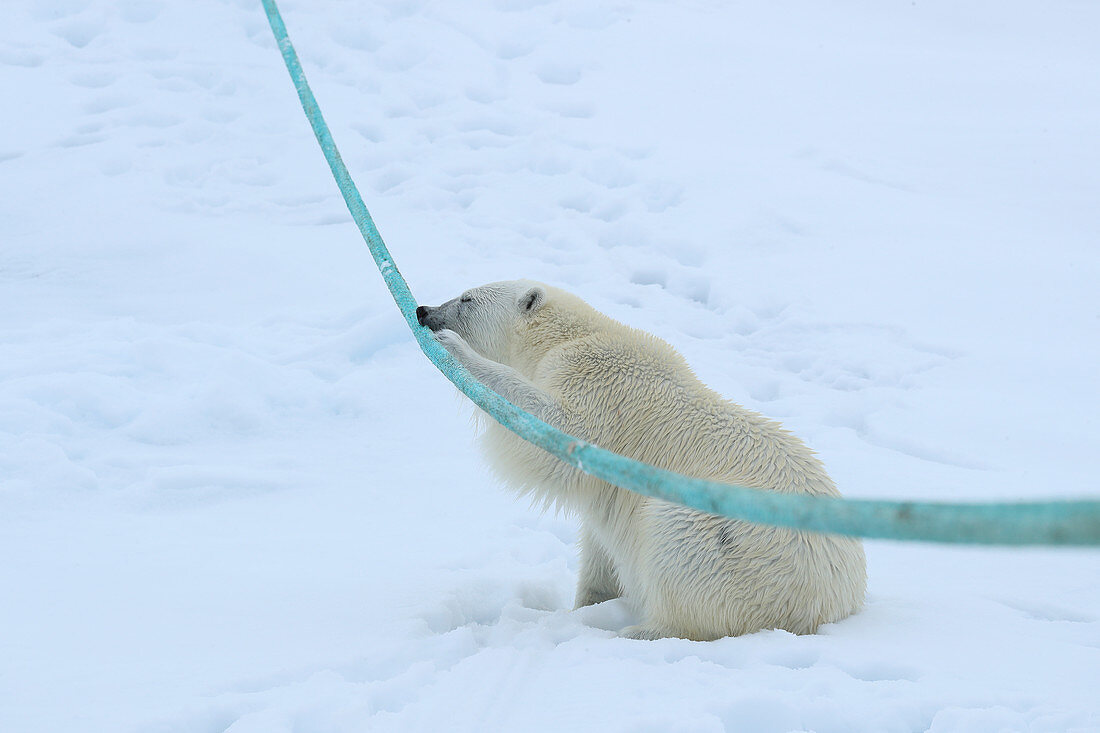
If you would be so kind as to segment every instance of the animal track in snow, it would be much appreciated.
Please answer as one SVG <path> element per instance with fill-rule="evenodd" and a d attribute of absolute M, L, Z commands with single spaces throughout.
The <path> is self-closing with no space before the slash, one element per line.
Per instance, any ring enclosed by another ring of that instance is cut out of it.
<path fill-rule="evenodd" d="M 582 75 L 579 67 L 573 65 L 563 64 L 546 63 L 538 67 L 535 73 L 538 78 L 543 82 L 547 84 L 558 85 L 572 85 L 579 81 Z"/>
<path fill-rule="evenodd" d="M 665 272 L 658 270 L 647 270 L 637 270 L 630 276 L 630 282 L 639 285 L 656 285 L 663 288 L 667 285 L 667 276 Z"/>
<path fill-rule="evenodd" d="M 103 27 L 102 23 L 86 20 L 75 20 L 65 22 L 55 27 L 53 32 L 74 47 L 80 49 L 84 48 L 103 32 Z"/>
<path fill-rule="evenodd" d="M 747 393 L 755 402 L 771 402 L 780 398 L 781 394 L 781 385 L 779 381 L 772 379 L 768 379 L 755 384 L 747 384 Z"/>
<path fill-rule="evenodd" d="M 352 129 L 359 133 L 366 140 L 373 143 L 379 143 L 385 138 L 381 130 L 377 125 L 365 124 L 352 125 Z"/>
<path fill-rule="evenodd" d="M 558 200 L 558 204 L 563 208 L 582 213 L 586 213 L 592 210 L 592 196 L 588 194 L 571 194 Z"/>
<path fill-rule="evenodd" d="M 535 49 L 535 43 L 528 39 L 505 39 L 498 44 L 496 48 L 496 55 L 500 60 L 507 61 L 513 60 L 530 54 Z"/>
<path fill-rule="evenodd" d="M 642 286 L 649 286 L 656 285 L 672 295 L 695 303 L 709 308 L 711 285 L 709 278 L 700 274 L 696 274 L 692 271 L 674 267 L 673 272 L 661 267 L 637 268 L 630 277 L 630 282 Z"/>
<path fill-rule="evenodd" d="M 0 64 L 31 68 L 41 66 L 45 59 L 45 55 L 29 49 L 8 47 L 10 48 L 0 48 Z"/>
<path fill-rule="evenodd" d="M 598 219 L 608 223 L 613 222 L 621 218 L 627 213 L 627 205 L 621 200 L 606 202 L 592 211 L 593 215 Z"/>
<path fill-rule="evenodd" d="M 83 105 L 83 110 L 90 114 L 97 114 L 135 105 L 136 100 L 128 95 L 112 94 L 100 94 L 88 102 Z"/>
<path fill-rule="evenodd" d="M 465 98 L 471 101 L 481 104 L 491 104 L 499 101 L 505 98 L 504 91 L 484 85 L 468 86 L 464 91 Z"/>
<path fill-rule="evenodd" d="M 57 146 L 63 148 L 73 148 L 96 143 L 101 142 L 106 139 L 106 135 L 94 133 L 77 133 L 61 139 L 57 142 Z"/>
<path fill-rule="evenodd" d="M 385 193 L 395 188 L 413 177 L 408 171 L 398 167 L 391 167 L 374 178 L 373 189 L 378 193 Z"/>
<path fill-rule="evenodd" d="M 680 285 L 677 288 L 678 293 L 689 298 L 704 306 L 708 306 L 711 286 L 709 279 L 702 277 L 682 278 Z"/>

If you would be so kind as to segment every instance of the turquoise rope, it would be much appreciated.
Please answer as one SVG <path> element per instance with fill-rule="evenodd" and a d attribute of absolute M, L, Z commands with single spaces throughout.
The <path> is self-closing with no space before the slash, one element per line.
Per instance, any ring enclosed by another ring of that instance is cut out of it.
<path fill-rule="evenodd" d="M 1100 545 L 1100 500 L 972 504 L 840 499 L 776 493 L 690 478 L 638 462 L 576 439 L 522 411 L 473 378 L 415 319 L 416 302 L 390 255 L 342 159 L 306 79 L 274 0 L 261 1 L 306 115 L 353 218 L 367 244 L 385 282 L 423 352 L 455 386 L 502 425 L 578 469 L 623 488 L 707 512 L 753 522 L 871 538 L 996 545 Z"/>

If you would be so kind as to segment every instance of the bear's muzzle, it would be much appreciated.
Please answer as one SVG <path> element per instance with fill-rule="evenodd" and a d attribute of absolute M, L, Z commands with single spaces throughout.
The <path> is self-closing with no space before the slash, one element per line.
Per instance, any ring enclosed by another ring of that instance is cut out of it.
<path fill-rule="evenodd" d="M 439 308 L 434 308 L 427 306 L 418 306 L 416 310 L 417 321 L 422 326 L 427 327 L 433 331 L 437 331 L 442 327 L 436 314 Z"/>

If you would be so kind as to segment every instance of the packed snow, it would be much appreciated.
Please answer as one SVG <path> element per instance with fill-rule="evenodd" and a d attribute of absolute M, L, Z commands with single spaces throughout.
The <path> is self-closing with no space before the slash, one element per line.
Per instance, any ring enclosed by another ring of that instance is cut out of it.
<path fill-rule="evenodd" d="M 869 593 L 865 611 L 807 637 L 772 631 L 707 643 L 618 639 L 633 613 L 620 599 L 573 612 L 577 522 L 539 513 L 495 484 L 475 447 L 471 408 L 419 353 L 350 220 L 300 108 L 258 2 L 251 0 L 10 0 L 0 36 L 0 374 L 0 728 L 4 733 L 466 731 L 1100 731 L 1100 551 L 1081 549 L 999 550 L 868 541 Z M 1073 2 L 777 2 L 522 0 L 352 2 L 285 0 L 282 13 L 343 155 L 398 263 L 420 301 L 434 305 L 480 283 L 527 276 L 569 289 L 617 319 L 663 336 L 723 395 L 783 422 L 815 448 L 846 496 L 959 500 L 1100 496 L 1097 427 L 1100 361 L 1100 4 Z"/>

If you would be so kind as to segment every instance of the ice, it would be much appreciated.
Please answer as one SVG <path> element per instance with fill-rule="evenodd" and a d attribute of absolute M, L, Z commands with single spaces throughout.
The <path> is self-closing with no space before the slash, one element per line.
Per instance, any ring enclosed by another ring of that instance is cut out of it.
<path fill-rule="evenodd" d="M 702 731 L 1100 731 L 1100 554 L 1090 550 L 982 549 L 868 541 L 869 595 L 865 610 L 810 637 L 772 631 L 713 642 L 634 642 L 616 634 L 638 620 L 621 599 L 573 612 L 576 521 L 538 513 L 496 486 L 473 443 L 472 409 L 418 352 L 338 196 L 256 1 L 20 0 L 8 4 L 0 40 L 0 80 L 9 106 L 0 121 L 0 731 L 18 733 L 497 730 Z M 671 341 L 710 386 L 805 437 L 847 496 L 960 500 L 1100 496 L 1096 417 L 1100 384 L 1100 174 L 1100 8 L 1087 3 L 884 3 L 868 6 L 507 0 L 367 3 L 286 1 L 282 12 L 339 146 L 400 268 L 421 302 L 437 303 L 481 282 L 528 276 L 573 290 L 606 313 Z"/>

